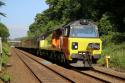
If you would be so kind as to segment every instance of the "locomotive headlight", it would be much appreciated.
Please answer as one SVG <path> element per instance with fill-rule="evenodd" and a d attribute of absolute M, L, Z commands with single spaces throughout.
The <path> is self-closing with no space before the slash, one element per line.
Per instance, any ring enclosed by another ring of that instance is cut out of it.
<path fill-rule="evenodd" d="M 98 43 L 91 43 L 88 45 L 88 49 L 97 50 L 101 49 L 100 48 L 100 44 Z"/>
<path fill-rule="evenodd" d="M 73 50 L 77 50 L 78 48 L 78 42 L 72 42 L 72 48 Z"/>

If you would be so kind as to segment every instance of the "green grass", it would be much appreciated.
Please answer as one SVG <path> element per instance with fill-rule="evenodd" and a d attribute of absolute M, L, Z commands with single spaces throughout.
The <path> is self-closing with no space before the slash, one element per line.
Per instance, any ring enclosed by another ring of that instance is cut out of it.
<path fill-rule="evenodd" d="M 105 55 L 109 55 L 110 57 L 110 66 L 112 67 L 125 69 L 125 42 L 122 43 L 118 45 L 114 45 L 116 44 L 111 43 L 108 45 L 104 47 L 106 48 L 104 48 L 102 53 L 102 57 L 98 62 L 102 64 L 104 63 L 104 59 Z"/>

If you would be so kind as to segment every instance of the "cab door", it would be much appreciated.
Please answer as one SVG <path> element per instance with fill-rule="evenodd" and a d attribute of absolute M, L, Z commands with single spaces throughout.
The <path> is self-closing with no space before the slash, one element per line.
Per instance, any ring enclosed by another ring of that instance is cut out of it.
<path fill-rule="evenodd" d="M 61 36 L 60 39 L 61 37 L 60 42 L 60 46 L 67 59 L 68 59 L 69 55 L 69 48 L 68 50 L 69 46 L 69 40 L 68 42 L 69 36 L 69 27 L 64 27 L 63 30 L 62 38 Z"/>

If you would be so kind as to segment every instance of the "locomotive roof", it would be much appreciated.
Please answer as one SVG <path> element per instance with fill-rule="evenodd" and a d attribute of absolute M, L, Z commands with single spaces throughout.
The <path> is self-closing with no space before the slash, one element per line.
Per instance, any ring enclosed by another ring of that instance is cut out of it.
<path fill-rule="evenodd" d="M 64 27 L 77 25 L 95 25 L 95 24 L 92 20 L 86 19 L 81 19 L 79 20 L 73 21 L 65 25 Z"/>
<path fill-rule="evenodd" d="M 37 40 L 38 41 L 42 39 L 44 39 L 54 31 L 56 31 L 56 30 L 64 28 L 69 26 L 80 25 L 95 25 L 93 21 L 92 23 L 92 21 L 87 19 L 88 20 L 84 19 L 80 19 L 80 20 L 73 21 L 64 25 L 65 24 L 63 24 L 56 28 L 52 30 L 46 31 L 48 32 L 43 33 L 37 37 L 36 36 Z M 84 22 L 85 21 L 87 22 Z"/>

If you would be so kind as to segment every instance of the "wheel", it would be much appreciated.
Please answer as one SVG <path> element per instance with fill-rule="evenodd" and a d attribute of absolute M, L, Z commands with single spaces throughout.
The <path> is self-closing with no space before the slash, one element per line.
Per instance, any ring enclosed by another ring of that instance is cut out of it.
<path fill-rule="evenodd" d="M 39 56 L 40 52 L 41 51 L 37 50 L 37 54 L 35 55 Z"/>
<path fill-rule="evenodd" d="M 93 64 L 97 64 L 98 59 L 92 59 Z"/>
<path fill-rule="evenodd" d="M 54 51 L 52 57 L 53 55 L 53 62 L 56 63 L 56 53 Z"/>
<path fill-rule="evenodd" d="M 65 57 L 65 56 L 62 52 L 61 54 L 61 61 L 62 65 L 68 66 L 68 62 Z"/>

